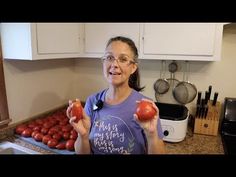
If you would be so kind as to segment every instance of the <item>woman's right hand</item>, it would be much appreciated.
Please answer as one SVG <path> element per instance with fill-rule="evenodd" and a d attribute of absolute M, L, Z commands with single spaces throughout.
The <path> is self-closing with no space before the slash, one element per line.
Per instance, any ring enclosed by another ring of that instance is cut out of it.
<path fill-rule="evenodd" d="M 91 123 L 90 119 L 85 112 L 83 108 L 82 111 L 82 115 L 83 113 L 82 119 L 79 120 L 78 123 L 75 123 L 75 121 L 76 117 L 74 117 L 71 115 L 72 105 L 73 107 L 73 103 L 70 99 L 69 101 L 69 105 L 66 112 L 67 116 L 69 119 L 70 124 L 72 125 L 75 130 L 81 137 L 81 138 L 86 137 L 90 136 L 89 135 L 90 127 L 91 127 Z M 76 101 L 78 100 L 77 98 Z"/>

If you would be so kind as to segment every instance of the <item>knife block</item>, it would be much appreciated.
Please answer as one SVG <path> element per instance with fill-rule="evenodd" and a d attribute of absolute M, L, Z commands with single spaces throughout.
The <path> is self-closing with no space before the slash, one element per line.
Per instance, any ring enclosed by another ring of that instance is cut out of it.
<path fill-rule="evenodd" d="M 195 117 L 194 128 L 194 133 L 198 134 L 202 134 L 209 135 L 217 136 L 218 132 L 219 123 L 220 115 L 221 106 L 220 102 L 217 101 L 215 106 L 212 105 L 212 101 L 210 100 L 208 103 L 208 113 L 206 117 L 206 118 L 199 117 Z"/>

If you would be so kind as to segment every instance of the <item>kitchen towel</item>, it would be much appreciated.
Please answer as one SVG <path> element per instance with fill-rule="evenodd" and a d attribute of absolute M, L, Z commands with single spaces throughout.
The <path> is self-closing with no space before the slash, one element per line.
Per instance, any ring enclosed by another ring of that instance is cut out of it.
<path fill-rule="evenodd" d="M 76 153 L 74 151 L 62 150 L 61 150 L 50 148 L 46 145 L 44 143 L 35 141 L 33 138 L 29 137 L 25 138 L 27 137 L 21 137 L 23 136 L 16 135 L 18 138 L 33 145 L 37 146 L 46 150 L 49 151 L 53 152 L 57 154 L 68 154 L 72 155 Z"/>

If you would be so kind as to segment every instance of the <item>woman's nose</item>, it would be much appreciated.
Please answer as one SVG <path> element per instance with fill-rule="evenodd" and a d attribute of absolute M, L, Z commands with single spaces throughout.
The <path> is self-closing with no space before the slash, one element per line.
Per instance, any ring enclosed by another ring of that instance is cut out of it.
<path fill-rule="evenodd" d="M 116 59 L 114 59 L 111 63 L 112 66 L 119 66 L 118 60 Z"/>

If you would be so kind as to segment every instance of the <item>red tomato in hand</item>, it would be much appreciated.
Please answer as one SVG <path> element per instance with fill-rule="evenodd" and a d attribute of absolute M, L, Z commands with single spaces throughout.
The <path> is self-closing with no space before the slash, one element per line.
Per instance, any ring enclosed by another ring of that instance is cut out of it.
<path fill-rule="evenodd" d="M 83 114 L 82 116 L 82 110 L 83 108 L 80 101 L 76 101 L 74 102 L 73 103 L 73 104 L 71 112 L 73 117 L 75 116 L 76 118 L 75 122 L 77 123 L 80 119 L 82 119 Z"/>
<path fill-rule="evenodd" d="M 153 119 L 154 117 L 157 113 L 152 104 L 152 103 L 143 100 L 139 102 L 137 106 L 136 113 L 138 117 L 139 120 L 141 121 L 145 121 Z"/>

